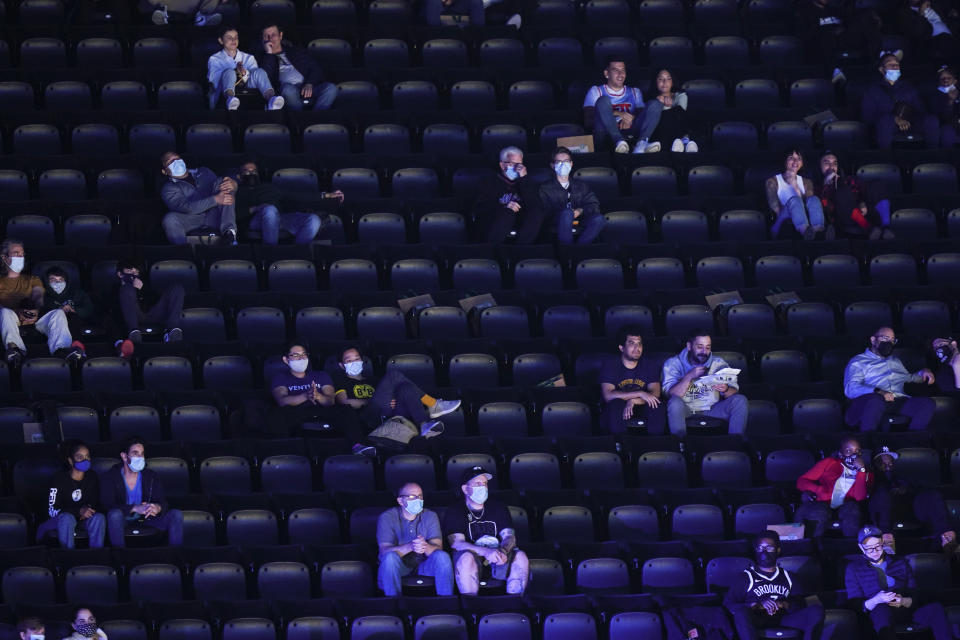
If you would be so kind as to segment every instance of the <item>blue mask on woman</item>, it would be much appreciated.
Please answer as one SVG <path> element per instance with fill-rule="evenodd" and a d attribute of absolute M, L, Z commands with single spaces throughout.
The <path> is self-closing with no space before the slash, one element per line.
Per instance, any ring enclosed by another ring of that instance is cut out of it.
<path fill-rule="evenodd" d="M 91 467 L 91 461 L 89 459 L 74 463 L 74 467 L 77 471 L 84 472 L 88 471 Z"/>

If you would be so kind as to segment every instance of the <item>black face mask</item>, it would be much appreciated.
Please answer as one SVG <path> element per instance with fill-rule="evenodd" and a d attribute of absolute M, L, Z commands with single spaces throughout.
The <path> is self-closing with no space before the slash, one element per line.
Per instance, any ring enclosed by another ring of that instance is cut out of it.
<path fill-rule="evenodd" d="M 259 174 L 255 173 L 245 173 L 240 176 L 243 183 L 247 186 L 255 186 L 260 183 L 260 179 Z"/>
<path fill-rule="evenodd" d="M 772 567 L 776 565 L 777 556 L 775 552 L 771 551 L 765 551 L 757 553 L 757 562 L 759 566 L 766 567 Z"/>
<path fill-rule="evenodd" d="M 954 354 L 954 350 L 952 346 L 948 344 L 946 344 L 936 348 L 934 352 L 937 358 L 941 363 L 945 363 L 952 358 Z"/>
<path fill-rule="evenodd" d="M 893 352 L 896 346 L 891 342 L 878 342 L 876 349 L 878 354 L 883 357 L 889 357 Z"/>

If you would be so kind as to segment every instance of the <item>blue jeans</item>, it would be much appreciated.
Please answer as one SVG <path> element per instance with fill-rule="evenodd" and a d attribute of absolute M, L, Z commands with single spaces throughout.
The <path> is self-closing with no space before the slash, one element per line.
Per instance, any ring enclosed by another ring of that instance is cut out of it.
<path fill-rule="evenodd" d="M 143 521 L 144 525 L 152 527 L 167 532 L 169 544 L 175 546 L 183 545 L 183 515 L 181 511 L 176 509 L 170 509 L 157 516 L 149 518 Z M 127 524 L 126 515 L 127 509 L 114 508 L 110 510 L 107 516 L 107 526 L 110 542 L 113 547 L 125 547 L 124 537 Z"/>
<path fill-rule="evenodd" d="M 281 214 L 273 204 L 263 204 L 258 206 L 250 224 L 250 230 L 261 230 L 263 244 L 276 245 L 279 241 L 279 231 L 281 226 L 295 236 L 295 244 L 310 244 L 320 229 L 321 223 L 318 215 L 307 213 L 293 213 Z"/>
<path fill-rule="evenodd" d="M 325 82 L 318 85 L 314 86 L 313 91 L 314 102 L 312 110 L 323 110 L 330 109 L 337 95 L 337 87 L 333 83 Z M 284 99 L 286 109 L 297 110 L 303 110 L 305 106 L 300 92 L 302 85 L 298 85 L 287 83 L 283 83 L 279 92 Z"/>
<path fill-rule="evenodd" d="M 250 89 L 256 89 L 265 97 L 267 91 L 273 91 L 273 88 L 265 71 L 260 68 L 248 70 L 249 74 L 246 86 Z M 237 80 L 237 75 L 235 69 L 226 69 L 220 76 L 217 86 L 217 91 L 216 95 L 225 94 L 227 91 L 234 92 Z"/>
<path fill-rule="evenodd" d="M 812 196 L 803 201 L 797 195 L 789 199 L 782 207 L 771 229 L 772 236 L 776 236 L 783 222 L 789 218 L 792 222 L 795 229 L 799 230 L 808 226 L 823 229 L 825 224 L 825 219 L 820 200 L 816 197 Z"/>
<path fill-rule="evenodd" d="M 453 595 L 454 576 L 453 567 L 449 554 L 442 550 L 436 550 L 416 567 L 409 567 L 398 554 L 391 552 L 381 556 L 378 571 L 378 583 L 386 596 L 399 596 L 402 590 L 401 578 L 416 571 L 418 575 L 434 576 L 437 595 Z"/>
<path fill-rule="evenodd" d="M 74 535 L 78 524 L 76 517 L 69 513 L 62 512 L 47 520 L 38 527 L 36 536 L 38 543 L 48 533 L 55 530 L 61 547 L 67 549 L 73 549 L 75 545 Z M 103 547 L 106 528 L 106 520 L 103 514 L 97 513 L 89 518 L 80 521 L 79 525 L 87 530 L 90 548 L 99 548 Z"/>
<path fill-rule="evenodd" d="M 599 213 L 589 215 L 584 213 L 580 216 L 579 221 L 581 232 L 576 240 L 576 244 L 588 244 L 593 242 L 599 235 L 605 223 L 603 215 Z M 565 208 L 557 214 L 558 225 L 557 230 L 559 243 L 565 245 L 574 244 L 573 225 L 574 218 L 573 209 Z"/>
<path fill-rule="evenodd" d="M 732 434 L 744 434 L 746 426 L 749 406 L 748 399 L 743 395 L 738 393 L 717 402 L 708 410 L 699 414 L 706 416 L 725 419 L 728 421 L 728 432 Z M 684 436 L 686 430 L 686 418 L 693 414 L 681 397 L 670 396 L 668 403 L 667 411 L 669 430 L 672 435 Z"/>
<path fill-rule="evenodd" d="M 612 140 L 613 146 L 624 140 L 624 136 L 634 136 L 638 139 L 649 139 L 658 124 L 662 110 L 662 103 L 656 100 L 648 101 L 645 108 L 635 113 L 632 125 L 627 129 L 619 129 L 618 123 L 613 111 L 612 103 L 607 96 L 601 96 L 595 104 L 595 121 L 593 129 L 595 146 L 599 147 L 608 139 Z"/>

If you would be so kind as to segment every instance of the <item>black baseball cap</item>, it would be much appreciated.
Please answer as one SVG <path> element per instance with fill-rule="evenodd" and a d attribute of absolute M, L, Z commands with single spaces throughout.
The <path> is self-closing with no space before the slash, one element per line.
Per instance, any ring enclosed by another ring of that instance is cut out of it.
<path fill-rule="evenodd" d="M 493 479 L 493 475 L 482 466 L 477 465 L 462 471 L 460 484 L 463 485 L 468 484 L 470 480 L 482 475 L 485 476 L 488 481 Z"/>

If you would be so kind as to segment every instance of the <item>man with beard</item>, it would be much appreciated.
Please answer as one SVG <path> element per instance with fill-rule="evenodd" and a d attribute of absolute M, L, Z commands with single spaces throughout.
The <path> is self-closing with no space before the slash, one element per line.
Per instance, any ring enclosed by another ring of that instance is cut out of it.
<path fill-rule="evenodd" d="M 873 458 L 876 478 L 876 483 L 869 502 L 869 508 L 872 519 L 883 532 L 882 539 L 885 547 L 892 550 L 894 546 L 894 519 L 902 514 L 905 518 L 918 520 L 926 526 L 930 533 L 938 537 L 943 551 L 949 553 L 955 551 L 958 545 L 956 533 L 948 523 L 949 518 L 943 495 L 937 487 L 919 485 L 907 474 L 899 473 L 895 464 L 900 455 L 885 445 L 875 451 Z"/>
<path fill-rule="evenodd" d="M 643 344 L 640 326 L 624 326 L 618 333 L 620 357 L 604 364 L 598 376 L 605 405 L 603 424 L 610 433 L 624 433 L 632 419 L 641 418 L 647 426 L 647 433 L 662 434 L 664 429 L 664 415 L 662 406 L 658 370 L 655 363 L 643 357 Z"/>
<path fill-rule="evenodd" d="M 501 150 L 499 156 L 499 172 L 480 185 L 473 210 L 474 219 L 483 231 L 483 240 L 492 243 L 501 243 L 513 234 L 517 244 L 530 244 L 536 241 L 542 227 L 544 216 L 540 201 L 537 184 L 527 177 L 527 169 L 523 162 L 524 158 L 523 151 L 514 145 Z"/>
<path fill-rule="evenodd" d="M 929 627 L 935 640 L 950 640 L 953 636 L 951 627 L 942 604 L 938 602 L 919 604 L 915 591 L 918 586 L 910 566 L 906 559 L 900 556 L 886 554 L 881 538 L 882 534 L 879 528 L 869 525 L 860 530 L 857 537 L 862 556 L 851 561 L 845 569 L 845 584 L 848 602 L 868 615 L 879 640 L 895 640 L 897 636 L 894 625 L 910 621 Z"/>
<path fill-rule="evenodd" d="M 748 399 L 740 393 L 736 381 L 724 384 L 703 384 L 699 379 L 729 366 L 723 359 L 712 354 L 712 339 L 709 334 L 691 335 L 680 354 L 667 360 L 663 367 L 661 391 L 667 395 L 667 417 L 671 435 L 685 436 L 687 416 L 698 414 L 727 420 L 730 434 L 741 434 L 745 432 L 748 414 Z"/>
<path fill-rule="evenodd" d="M 786 627 L 802 631 L 804 640 L 819 638 L 825 615 L 823 606 L 819 604 L 807 605 L 794 578 L 787 569 L 778 566 L 777 561 L 781 553 L 780 537 L 776 532 L 768 530 L 757 535 L 754 540 L 755 563 L 744 570 L 727 592 L 723 603 L 732 615 L 738 636 L 742 640 L 755 640 L 758 636 L 757 631 L 774 627 Z"/>
<path fill-rule="evenodd" d="M 821 537 L 834 517 L 839 518 L 844 536 L 853 537 L 863 521 L 862 504 L 866 501 L 874 481 L 873 474 L 868 470 L 862 457 L 860 443 L 854 437 L 846 437 L 840 443 L 839 450 L 818 462 L 809 470 L 798 478 L 796 486 L 801 493 L 801 503 L 796 512 L 794 520 L 799 523 L 813 523 L 813 537 Z"/>
<path fill-rule="evenodd" d="M 909 429 L 914 430 L 926 429 L 934 413 L 935 403 L 931 398 L 911 397 L 904 393 L 904 384 L 909 382 L 933 385 L 936 376 L 928 369 L 924 368 L 915 373 L 909 373 L 898 357 L 892 355 L 897 342 L 893 328 L 881 327 L 870 337 L 870 345 L 865 352 L 853 357 L 846 367 L 844 374 L 844 394 L 850 401 L 845 414 L 846 423 L 863 431 L 876 431 L 883 415 L 902 415 L 910 418 Z"/>
<path fill-rule="evenodd" d="M 885 194 L 882 181 L 864 181 L 854 176 L 842 175 L 837 155 L 831 151 L 827 151 L 820 158 L 821 182 L 815 190 L 821 201 L 829 224 L 833 224 L 838 235 L 854 237 L 866 237 L 870 240 L 888 240 L 894 238 L 894 233 L 889 228 L 891 216 L 891 205 Z"/>

